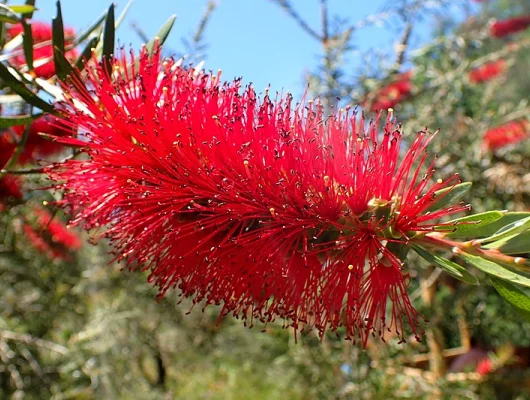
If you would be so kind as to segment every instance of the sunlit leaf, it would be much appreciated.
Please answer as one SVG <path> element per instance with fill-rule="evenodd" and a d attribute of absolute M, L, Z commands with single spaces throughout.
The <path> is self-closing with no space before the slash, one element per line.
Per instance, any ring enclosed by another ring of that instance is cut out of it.
<path fill-rule="evenodd" d="M 490 277 L 490 280 L 493 286 L 499 294 L 517 310 L 526 320 L 530 321 L 530 297 L 524 292 L 516 286 L 506 281 L 494 277 Z"/>
<path fill-rule="evenodd" d="M 481 229 L 489 225 L 502 218 L 504 212 L 496 211 L 483 212 L 485 213 L 476 214 L 460 218 L 450 221 L 454 226 L 453 231 L 447 234 L 450 238 L 468 237 L 470 231 L 480 236 Z"/>
<path fill-rule="evenodd" d="M 462 253 L 457 255 L 470 264 L 474 266 L 485 273 L 510 282 L 523 286 L 530 287 L 530 278 L 518 272 L 515 272 L 504 267 L 494 262 L 484 259 L 483 258 L 465 253 Z"/>
<path fill-rule="evenodd" d="M 149 54 L 152 53 L 156 42 L 158 41 L 158 44 L 161 45 L 164 43 L 170 33 L 176 19 L 176 15 L 172 15 L 161 27 L 154 38 L 153 38 L 146 44 L 146 48 Z"/>
<path fill-rule="evenodd" d="M 443 208 L 449 205 L 455 204 L 461 200 L 471 188 L 472 184 L 471 182 L 464 182 L 452 187 L 448 187 L 435 192 L 434 195 L 434 199 L 435 203 L 430 206 L 427 211 L 435 211 Z M 435 200 L 438 198 L 440 200 Z"/>
<path fill-rule="evenodd" d="M 479 240 L 482 243 L 487 243 L 500 240 L 514 235 L 520 233 L 524 232 L 530 229 L 530 217 L 529 217 L 513 222 L 503 227 L 496 232 L 492 235 L 488 237 Z"/>
<path fill-rule="evenodd" d="M 525 231 L 525 232 L 518 234 L 513 235 L 497 241 L 490 243 L 483 247 L 490 249 L 497 249 L 501 252 L 505 254 L 517 254 L 530 253 L 530 231 Z"/>

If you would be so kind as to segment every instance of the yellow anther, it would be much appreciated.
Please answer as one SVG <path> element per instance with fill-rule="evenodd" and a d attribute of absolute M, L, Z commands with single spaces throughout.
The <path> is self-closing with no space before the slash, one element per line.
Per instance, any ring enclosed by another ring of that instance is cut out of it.
<path fill-rule="evenodd" d="M 243 164 L 244 164 L 245 167 L 248 167 L 249 163 L 249 161 L 248 160 L 244 160 Z"/>
<path fill-rule="evenodd" d="M 350 271 L 354 269 L 354 266 L 351 264 L 349 264 L 347 268 L 348 268 Z"/>
<path fill-rule="evenodd" d="M 271 207 L 269 210 L 269 211 L 273 217 L 275 214 L 275 208 Z"/>
<path fill-rule="evenodd" d="M 443 180 L 441 179 L 437 179 L 437 183 L 440 184 L 444 183 L 443 182 Z"/>

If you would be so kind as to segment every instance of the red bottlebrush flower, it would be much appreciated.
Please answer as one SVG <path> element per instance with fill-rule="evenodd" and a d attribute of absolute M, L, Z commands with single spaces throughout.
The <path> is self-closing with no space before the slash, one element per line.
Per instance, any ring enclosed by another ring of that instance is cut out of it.
<path fill-rule="evenodd" d="M 19 179 L 10 175 L 7 175 L 0 178 L 0 200 L 5 199 L 12 198 L 20 200 L 23 196 L 21 185 L 21 183 Z"/>
<path fill-rule="evenodd" d="M 34 43 L 41 43 L 47 41 L 51 41 L 53 35 L 52 30 L 52 26 L 48 23 L 35 21 L 31 22 L 32 34 L 32 38 Z M 17 24 L 10 26 L 7 30 L 7 35 L 9 39 L 11 39 L 20 34 L 23 34 L 24 30 L 23 29 L 22 24 Z M 75 36 L 75 30 L 66 26 L 64 29 L 65 43 L 70 44 Z"/>
<path fill-rule="evenodd" d="M 469 72 L 469 79 L 475 83 L 479 83 L 487 81 L 492 79 L 496 77 L 502 73 L 506 70 L 506 63 L 503 59 L 487 63 Z"/>
<path fill-rule="evenodd" d="M 377 93 L 374 101 L 371 107 L 371 111 L 384 110 L 394 107 L 410 95 L 412 88 L 412 84 L 411 80 L 412 74 L 412 70 L 404 73 L 397 75 L 394 82 L 380 89 Z"/>
<path fill-rule="evenodd" d="M 484 134 L 483 141 L 483 147 L 488 150 L 496 150 L 505 146 L 523 141 L 530 137 L 529 123 L 526 121 L 512 121 L 500 126 L 490 129 Z"/>
<path fill-rule="evenodd" d="M 493 37 L 500 38 L 508 36 L 526 29 L 530 24 L 530 15 L 526 15 L 512 18 L 504 20 L 496 21 L 492 24 L 490 28 L 490 32 Z"/>
<path fill-rule="evenodd" d="M 486 357 L 479 361 L 476 368 L 476 372 L 479 374 L 483 376 L 490 374 L 493 370 L 493 364 L 491 360 L 487 357 Z"/>
<path fill-rule="evenodd" d="M 389 116 L 385 123 L 358 118 L 348 110 L 324 120 L 322 106 L 311 101 L 294 107 L 291 97 L 273 100 L 267 94 L 261 101 L 251 87 L 242 90 L 240 81 L 222 84 L 218 77 L 183 69 L 171 60 L 161 60 L 159 48 L 150 57 L 145 49 L 135 63 L 135 57 L 115 59 L 111 76 L 100 66 L 86 70 L 87 82 L 76 82 L 64 89 L 69 101 L 58 106 L 68 123 L 86 133 L 80 138 L 59 138 L 61 142 L 81 147 L 88 157 L 84 160 L 69 160 L 48 169 L 48 175 L 65 191 L 62 203 L 73 215 L 72 223 L 82 224 L 86 229 L 99 228 L 111 242 L 118 260 L 125 260 L 129 267 L 151 270 L 150 281 L 160 288 L 160 296 L 172 287 L 178 287 L 183 295 L 208 304 L 223 304 L 221 316 L 233 313 L 253 324 L 255 320 L 266 323 L 281 317 L 297 331 L 345 328 L 347 337 L 364 343 L 372 332 L 383 336 L 390 329 L 403 339 L 407 325 L 418 338 L 422 333 L 419 314 L 414 310 L 406 293 L 408 275 L 397 253 L 415 234 L 434 230 L 435 220 L 468 208 L 460 203 L 434 212 L 431 208 L 441 197 L 434 192 L 455 185 L 458 176 L 432 183 L 434 161 L 427 164 L 426 147 L 435 135 L 420 131 L 404 156 L 401 127 Z M 74 100 L 85 105 L 82 112 L 74 108 Z M 390 318 L 385 317 L 388 302 L 392 303 Z"/>
<path fill-rule="evenodd" d="M 24 150 L 17 161 L 22 164 L 41 158 L 45 158 L 53 155 L 63 150 L 64 146 L 59 143 L 54 139 L 57 137 L 72 136 L 75 128 L 66 127 L 60 120 L 52 116 L 44 116 L 37 119 L 32 122 Z M 12 128 L 20 138 L 26 128 L 23 124 L 22 126 L 16 126 Z M 48 137 L 43 137 L 41 133 L 46 134 Z"/>
<path fill-rule="evenodd" d="M 69 251 L 78 250 L 81 246 L 81 242 L 78 236 L 70 230 L 61 222 L 46 210 L 41 208 L 34 208 L 33 213 L 23 227 L 24 232 L 27 238 L 36 250 L 45 254 L 52 259 L 61 259 L 65 260 L 69 259 Z"/>
<path fill-rule="evenodd" d="M 40 47 L 38 44 L 52 40 L 52 27 L 48 24 L 40 22 L 34 22 L 32 25 L 32 33 L 33 43 L 37 45 L 33 48 L 34 62 L 34 71 L 36 76 L 46 79 L 50 78 L 55 75 L 55 66 L 53 58 L 53 47 L 51 43 Z M 26 61 L 23 52 L 10 59 L 11 64 L 17 67 L 22 67 L 26 65 Z M 70 28 L 65 28 L 65 44 L 70 45 L 75 35 L 74 30 Z M 23 32 L 22 26 L 18 24 L 8 29 L 8 36 L 13 37 Z M 71 49 L 65 53 L 65 57 L 71 61 L 75 61 L 78 56 L 77 50 Z M 22 51 L 21 47 L 16 50 Z"/>

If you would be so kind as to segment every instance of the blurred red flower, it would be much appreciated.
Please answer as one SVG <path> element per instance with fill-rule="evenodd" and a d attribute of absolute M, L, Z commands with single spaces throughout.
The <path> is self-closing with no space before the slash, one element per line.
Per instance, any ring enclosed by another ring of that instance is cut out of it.
<path fill-rule="evenodd" d="M 526 29 L 530 24 L 530 15 L 526 15 L 503 20 L 498 20 L 493 23 L 490 28 L 490 32 L 493 37 L 501 38 Z"/>
<path fill-rule="evenodd" d="M 500 126 L 487 130 L 483 138 L 483 145 L 486 150 L 495 150 L 511 144 L 517 143 L 530 137 L 530 127 L 528 121 L 512 121 Z"/>
<path fill-rule="evenodd" d="M 69 260 L 71 251 L 78 250 L 81 246 L 81 242 L 78 236 L 74 232 L 70 230 L 60 221 L 46 210 L 36 206 L 24 225 L 23 228 L 26 237 L 34 248 L 36 250 L 47 255 L 50 259 L 58 259 Z"/>
<path fill-rule="evenodd" d="M 34 56 L 34 69 L 36 76 L 47 79 L 55 75 L 55 67 L 53 57 L 53 47 L 51 43 L 40 46 L 38 45 L 52 40 L 52 28 L 49 24 L 41 22 L 33 22 L 31 25 L 33 42 L 35 46 L 33 50 Z M 22 67 L 26 65 L 26 61 L 22 51 L 22 47 L 18 47 L 19 54 L 10 59 L 10 63 L 17 67 Z M 24 32 L 21 25 L 18 24 L 8 28 L 7 33 L 10 39 Z M 75 36 L 74 30 L 70 28 L 65 28 L 65 46 L 71 45 Z M 78 56 L 77 50 L 73 49 L 66 51 L 65 57 L 71 61 L 75 61 Z"/>
<path fill-rule="evenodd" d="M 374 101 L 371 107 L 371 111 L 384 110 L 394 107 L 410 95 L 412 88 L 412 84 L 411 80 L 412 74 L 412 70 L 407 72 L 403 73 L 396 76 L 394 82 L 380 89 L 377 93 Z"/>
<path fill-rule="evenodd" d="M 487 63 L 481 66 L 476 68 L 469 72 L 469 79 L 475 83 L 479 83 L 487 81 L 496 77 L 505 71 L 507 66 L 505 60 L 500 59 L 492 62 Z"/>
<path fill-rule="evenodd" d="M 53 116 L 47 115 L 38 118 L 31 123 L 28 137 L 24 149 L 17 161 L 22 164 L 35 160 L 51 156 L 63 150 L 64 146 L 57 142 L 55 138 L 65 136 L 72 136 L 74 132 L 75 127 L 67 126 L 59 119 Z M 21 138 L 26 127 L 22 125 L 13 127 L 14 132 Z M 41 134 L 45 134 L 44 138 Z"/>
<path fill-rule="evenodd" d="M 487 357 L 486 357 L 479 361 L 476 368 L 476 372 L 483 376 L 487 375 L 493 371 L 493 364 L 491 360 Z"/>
<path fill-rule="evenodd" d="M 436 191 L 456 185 L 458 176 L 432 182 L 434 161 L 427 162 L 426 148 L 435 135 L 421 130 L 405 152 L 401 128 L 390 114 L 385 122 L 364 120 L 347 110 L 325 119 L 321 105 L 312 101 L 294 106 L 291 97 L 272 99 L 267 94 L 261 101 L 251 87 L 242 90 L 240 80 L 223 84 L 219 77 L 183 69 L 170 60 L 160 60 L 160 48 L 150 57 L 144 48 L 139 59 L 122 57 L 114 63 L 111 77 L 100 65 L 86 70 L 87 81 L 64 87 L 69 101 L 58 106 L 68 124 L 82 128 L 84 138 L 57 138 L 64 143 L 81 147 L 88 159 L 67 161 L 49 168 L 47 173 L 64 191 L 64 200 L 58 203 L 73 213 L 73 221 L 88 229 L 97 228 L 111 241 L 117 260 L 125 260 L 129 267 L 151 270 L 149 281 L 159 287 L 161 297 L 170 287 L 178 287 L 184 296 L 211 304 L 223 304 L 221 315 L 238 314 L 252 325 L 255 320 L 265 323 L 281 317 L 298 332 L 316 327 L 320 333 L 345 327 L 345 337 L 365 343 L 373 333 L 383 337 L 389 329 L 404 340 L 408 329 L 418 338 L 423 333 L 417 313 L 406 294 L 409 276 L 397 254 L 416 232 L 431 232 L 438 218 L 468 209 L 460 202 L 435 211 L 430 208 L 445 195 L 435 196 Z M 87 108 L 82 112 L 75 109 L 73 101 L 82 102 Z"/>

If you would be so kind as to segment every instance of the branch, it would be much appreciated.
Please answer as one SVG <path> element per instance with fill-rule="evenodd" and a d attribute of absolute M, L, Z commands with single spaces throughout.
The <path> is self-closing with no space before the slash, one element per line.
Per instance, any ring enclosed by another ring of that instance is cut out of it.
<path fill-rule="evenodd" d="M 207 7 L 202 17 L 192 38 L 194 45 L 197 45 L 203 38 L 204 32 L 207 25 L 213 12 L 217 8 L 217 4 L 214 0 L 210 0 L 207 5 Z"/>
<path fill-rule="evenodd" d="M 327 0 L 320 0 L 321 6 L 321 14 L 322 32 L 322 36 L 321 41 L 322 39 L 323 44 L 326 44 L 329 38 L 328 19 L 328 15 Z"/>
<path fill-rule="evenodd" d="M 0 338 L 6 340 L 12 340 L 22 342 L 26 344 L 33 344 L 39 347 L 45 348 L 56 352 L 64 355 L 69 353 L 69 349 L 61 345 L 45 340 L 32 336 L 28 334 L 22 334 L 10 331 L 4 330 L 0 330 Z"/>
<path fill-rule="evenodd" d="M 407 23 L 401 39 L 399 43 L 395 46 L 396 56 L 396 60 L 393 66 L 388 75 L 389 77 L 397 73 L 401 67 L 404 61 L 406 50 L 407 50 L 412 31 L 412 23 Z"/>
<path fill-rule="evenodd" d="M 321 42 L 323 41 L 323 37 L 322 37 L 302 19 L 300 15 L 295 11 L 291 5 L 288 0 L 269 0 L 277 4 L 285 10 L 299 25 L 303 30 L 315 39 Z"/>

